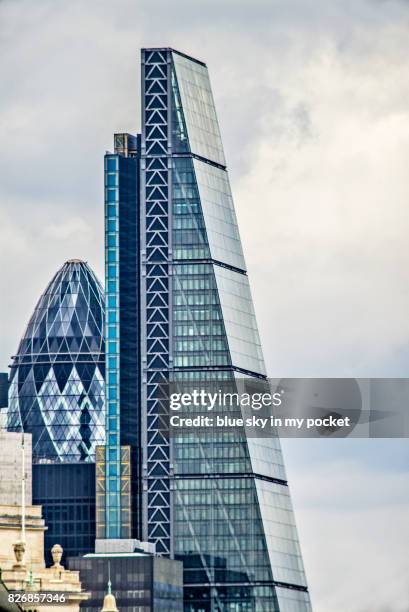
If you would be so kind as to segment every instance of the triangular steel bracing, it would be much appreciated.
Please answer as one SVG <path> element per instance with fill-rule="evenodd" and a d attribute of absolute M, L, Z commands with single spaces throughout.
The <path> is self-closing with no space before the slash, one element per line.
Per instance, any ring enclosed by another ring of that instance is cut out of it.
<path fill-rule="evenodd" d="M 167 381 L 170 364 L 170 264 L 169 250 L 170 220 L 170 206 L 169 191 L 170 171 L 168 167 L 169 144 L 168 139 L 168 102 L 167 97 L 169 73 L 167 51 L 145 51 L 143 64 L 144 100 L 143 156 L 142 241 L 145 251 L 145 257 L 142 262 L 142 291 L 146 296 L 146 305 L 142 317 L 145 359 L 142 391 L 145 408 L 144 437 L 144 495 L 145 537 L 156 545 L 157 554 L 172 555 L 170 468 L 170 451 L 169 440 L 166 434 L 166 406 L 158 397 L 159 384 Z"/>

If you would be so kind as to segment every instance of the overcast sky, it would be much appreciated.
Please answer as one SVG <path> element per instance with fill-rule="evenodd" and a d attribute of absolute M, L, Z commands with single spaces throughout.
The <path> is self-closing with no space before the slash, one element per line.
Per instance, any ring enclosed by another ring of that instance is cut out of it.
<path fill-rule="evenodd" d="M 0 252 L 2 264 L 0 370 L 5 370 L 41 291 L 66 258 L 85 258 L 101 279 L 103 274 L 103 153 L 112 147 L 112 132 L 139 130 L 139 49 L 143 46 L 172 46 L 208 62 L 269 375 L 273 376 L 407 376 L 409 369 L 409 169 L 409 4 L 407 0 L 172 0 L 0 0 Z M 409 454 L 407 441 L 285 441 L 284 448 L 315 612 L 408 612 L 409 608 L 409 520 Z"/>

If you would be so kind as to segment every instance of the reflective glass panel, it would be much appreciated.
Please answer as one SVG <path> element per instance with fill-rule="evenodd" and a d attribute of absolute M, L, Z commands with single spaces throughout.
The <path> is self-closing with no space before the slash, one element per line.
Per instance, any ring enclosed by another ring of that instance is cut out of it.
<path fill-rule="evenodd" d="M 265 368 L 249 284 L 247 276 L 219 266 L 214 266 L 220 301 L 233 365 L 257 373 L 265 374 Z"/>
<path fill-rule="evenodd" d="M 291 501 L 288 486 L 257 479 L 256 484 L 259 504 L 272 568 L 274 580 L 291 584 L 306 586 L 306 581 Z"/>
<path fill-rule="evenodd" d="M 240 269 L 245 270 L 245 263 L 240 238 L 234 206 L 227 172 L 210 164 L 194 159 L 193 162 L 201 204 L 204 219 L 212 258 Z"/>
<path fill-rule="evenodd" d="M 205 66 L 173 52 L 173 59 L 184 117 L 188 135 L 191 152 L 225 166 L 224 153 L 207 68 Z"/>

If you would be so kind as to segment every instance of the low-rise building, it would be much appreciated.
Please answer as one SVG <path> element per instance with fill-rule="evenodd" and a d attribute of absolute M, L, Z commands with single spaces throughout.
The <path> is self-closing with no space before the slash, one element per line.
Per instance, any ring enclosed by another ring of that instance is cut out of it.
<path fill-rule="evenodd" d="M 24 458 L 25 496 L 25 502 L 28 506 L 32 501 L 32 439 L 31 434 L 24 434 L 24 439 L 22 434 L 9 432 L 0 429 L 0 447 L 1 451 L 0 462 L 0 505 L 21 505 L 22 496 L 23 452 L 23 442 L 24 444 Z"/>
<path fill-rule="evenodd" d="M 46 567 L 44 561 L 44 534 L 46 527 L 42 518 L 40 506 L 28 506 L 25 510 L 25 529 L 23 537 L 22 530 L 22 513 L 21 506 L 0 506 L 0 563 L 2 579 L 9 592 L 13 595 L 15 603 L 19 604 L 23 610 L 29 610 L 33 612 L 55 612 L 57 604 L 59 612 L 79 612 L 79 604 L 88 598 L 88 594 L 83 591 L 78 571 L 71 571 L 64 568 L 60 563 L 63 549 L 57 544 L 52 548 L 53 563 L 52 567 Z"/>

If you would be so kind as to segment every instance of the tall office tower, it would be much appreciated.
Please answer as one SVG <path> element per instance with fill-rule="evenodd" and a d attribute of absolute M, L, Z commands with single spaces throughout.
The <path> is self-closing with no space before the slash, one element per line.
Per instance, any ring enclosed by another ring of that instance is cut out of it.
<path fill-rule="evenodd" d="M 105 159 L 105 270 L 106 312 L 106 362 L 108 366 L 106 373 L 106 448 L 97 453 L 97 537 L 110 539 L 138 537 L 141 532 L 140 474 L 141 464 L 140 432 L 141 422 L 139 411 L 140 383 L 140 333 L 139 292 L 139 162 L 140 138 L 129 134 L 115 134 L 115 154 L 107 154 Z M 130 490 L 130 477 L 132 473 L 132 504 Z M 129 467 L 132 453 L 132 471 Z"/>
<path fill-rule="evenodd" d="M 8 414 L 8 429 L 12 431 L 24 431 L 32 434 L 33 465 L 33 503 L 42 505 L 48 529 L 45 535 L 47 553 L 57 540 L 64 547 L 64 556 L 92 552 L 95 539 L 95 452 L 97 444 L 103 444 L 105 440 L 104 380 L 105 376 L 104 295 L 101 284 L 86 262 L 71 259 L 55 274 L 37 303 L 11 365 Z"/>
<path fill-rule="evenodd" d="M 107 359 L 107 443 L 103 476 L 105 506 L 102 488 L 97 510 L 101 519 L 101 536 L 108 538 L 134 537 L 155 543 L 157 553 L 184 560 L 185 611 L 263 610 L 284 612 L 308 612 L 311 608 L 279 440 L 248 438 L 245 431 L 169 436 L 166 431 L 167 415 L 158 391 L 160 384 L 167 381 L 191 384 L 234 382 L 238 377 L 256 381 L 265 380 L 266 374 L 216 114 L 206 65 L 173 49 L 142 49 L 142 136 L 116 135 L 114 153 L 105 156 Z M 121 454 L 128 446 L 132 456 L 132 516 L 137 519 L 130 522 L 127 498 L 122 512 L 121 483 Z M 136 370 L 138 385 L 127 386 L 128 375 Z"/>

